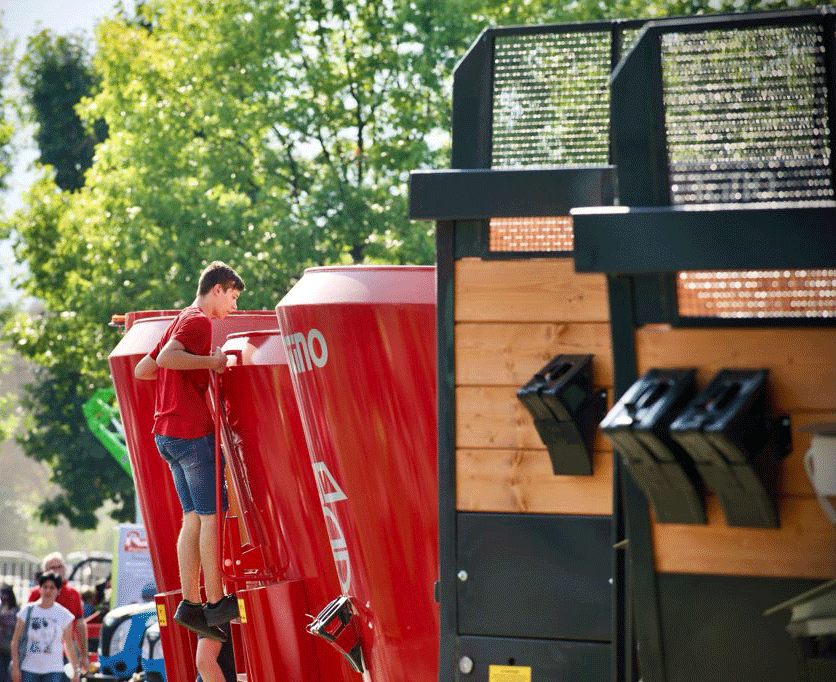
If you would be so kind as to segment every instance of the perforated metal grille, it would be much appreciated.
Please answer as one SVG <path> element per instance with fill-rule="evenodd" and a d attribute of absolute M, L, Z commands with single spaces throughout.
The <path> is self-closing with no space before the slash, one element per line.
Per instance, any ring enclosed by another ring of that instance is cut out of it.
<path fill-rule="evenodd" d="M 823 42 L 820 28 L 813 26 L 765 27 L 695 33 L 665 34 L 662 39 L 665 114 L 673 204 L 830 200 L 834 195 L 829 172 L 829 151 Z"/>
<path fill-rule="evenodd" d="M 570 216 L 556 217 L 494 218 L 490 219 L 489 240 L 489 250 L 495 252 L 573 251 L 573 224 Z"/>
<path fill-rule="evenodd" d="M 677 281 L 678 298 L 680 315 L 690 317 L 757 318 L 780 317 L 792 317 L 828 318 L 836 317 L 836 270 L 684 272 L 679 273 Z"/>
<path fill-rule="evenodd" d="M 508 36 L 497 36 L 495 43 L 492 145 L 492 167 L 571 166 L 604 164 L 608 162 L 610 35 L 602 32 L 579 32 Z"/>

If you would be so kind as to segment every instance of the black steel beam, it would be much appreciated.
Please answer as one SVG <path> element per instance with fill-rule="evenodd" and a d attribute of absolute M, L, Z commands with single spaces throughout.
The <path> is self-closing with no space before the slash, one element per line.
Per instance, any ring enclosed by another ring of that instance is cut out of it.
<path fill-rule="evenodd" d="M 492 134 L 493 74 L 493 53 L 494 39 L 490 32 L 483 31 L 457 66 L 454 74 L 452 128 L 452 168 L 489 168 L 491 164 Z"/>
<path fill-rule="evenodd" d="M 726 270 L 778 268 L 806 269 L 836 267 L 836 202 L 823 202 L 815 205 L 762 204 L 659 207 L 588 207 L 573 209 L 575 270 L 581 272 L 624 273 L 652 273 L 697 270 Z"/>
<path fill-rule="evenodd" d="M 457 560 L 456 556 L 457 538 L 456 527 L 455 404 L 454 293 L 454 252 L 456 223 L 438 222 L 437 227 L 437 264 L 436 268 L 437 308 L 438 451 L 439 577 L 437 594 L 440 606 L 440 618 L 439 681 L 446 682 L 456 679 L 458 623 L 456 587 Z"/>
<path fill-rule="evenodd" d="M 410 198 L 409 217 L 413 219 L 456 220 L 486 219 L 496 217 L 551 216 L 568 215 L 570 209 L 576 206 L 612 204 L 614 195 L 613 178 L 613 166 L 596 166 L 584 168 L 564 168 L 505 170 L 457 170 L 413 171 L 410 175 Z"/>

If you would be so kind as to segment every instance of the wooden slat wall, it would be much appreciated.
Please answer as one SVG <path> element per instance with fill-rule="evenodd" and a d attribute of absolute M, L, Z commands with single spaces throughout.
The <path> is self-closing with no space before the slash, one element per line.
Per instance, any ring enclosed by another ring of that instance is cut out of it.
<path fill-rule="evenodd" d="M 612 508 L 612 452 L 609 443 L 598 435 L 594 444 L 593 477 L 554 476 L 549 456 L 534 427 L 531 416 L 516 398 L 516 391 L 557 354 L 594 354 L 593 373 L 596 386 L 612 388 L 612 362 L 606 282 L 602 275 L 575 275 L 572 259 L 482 261 L 478 259 L 462 259 L 455 264 L 455 317 L 457 460 L 457 509 L 464 511 L 482 511 L 610 515 Z"/>
<path fill-rule="evenodd" d="M 607 388 L 612 405 L 612 359 L 605 277 L 598 275 L 577 275 L 570 259 L 491 261 L 464 259 L 456 262 L 455 317 L 457 460 L 457 508 L 462 511 L 489 511 L 526 513 L 611 514 L 612 450 L 607 440 L 597 433 L 593 448 L 593 477 L 554 476 L 546 451 L 526 410 L 516 398 L 516 390 L 556 354 L 593 353 L 595 385 Z M 636 331 L 638 375 L 654 367 L 696 367 L 701 387 L 721 368 L 769 368 L 773 413 L 791 415 L 794 450 L 782 464 L 779 478 L 781 529 L 729 528 L 714 496 L 706 499 L 710 523 L 704 526 L 651 523 L 658 571 L 828 579 L 836 576 L 836 531 L 823 516 L 802 467 L 810 436 L 799 430 L 812 422 L 836 420 L 836 332 L 831 329 L 673 329 L 651 326 Z"/>
<path fill-rule="evenodd" d="M 654 367 L 697 367 L 699 387 L 703 387 L 722 368 L 765 368 L 769 370 L 773 415 L 790 414 L 794 451 L 782 462 L 779 479 L 779 510 L 781 525 L 779 529 L 730 528 L 726 524 L 716 498 L 708 496 L 709 525 L 699 526 L 652 523 L 657 571 L 667 572 L 754 575 L 828 579 L 836 576 L 836 529 L 828 523 L 815 498 L 803 468 L 803 457 L 811 437 L 799 429 L 813 422 L 836 420 L 836 330 L 824 328 L 706 329 L 667 329 L 663 327 L 646 327 L 636 331 L 639 375 Z"/>

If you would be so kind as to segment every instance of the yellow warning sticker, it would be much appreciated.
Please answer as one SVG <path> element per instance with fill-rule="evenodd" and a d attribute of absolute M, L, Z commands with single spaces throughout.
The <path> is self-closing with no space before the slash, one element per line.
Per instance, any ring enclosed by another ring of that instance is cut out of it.
<path fill-rule="evenodd" d="M 511 666 L 489 665 L 489 682 L 531 682 L 531 667 L 523 666 Z"/>
<path fill-rule="evenodd" d="M 158 618 L 158 622 L 160 627 L 165 627 L 167 624 L 165 604 L 158 604 L 156 606 Z"/>
<path fill-rule="evenodd" d="M 239 597 L 238 600 L 239 614 L 240 622 L 243 624 L 247 622 L 247 620 L 244 599 Z"/>

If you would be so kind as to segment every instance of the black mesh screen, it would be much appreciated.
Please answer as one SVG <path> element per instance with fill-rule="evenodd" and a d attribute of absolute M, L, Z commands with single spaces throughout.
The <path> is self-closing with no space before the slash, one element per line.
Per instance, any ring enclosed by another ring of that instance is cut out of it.
<path fill-rule="evenodd" d="M 610 35 L 604 32 L 580 32 L 497 36 L 495 40 L 492 145 L 492 167 L 575 166 L 605 164 L 609 158 L 609 89 Z"/>
<path fill-rule="evenodd" d="M 765 26 L 756 28 L 665 34 L 662 38 L 663 85 L 672 203 L 683 204 L 830 200 L 834 197 L 830 174 L 824 51 L 821 27 L 813 26 L 781 27 Z"/>

